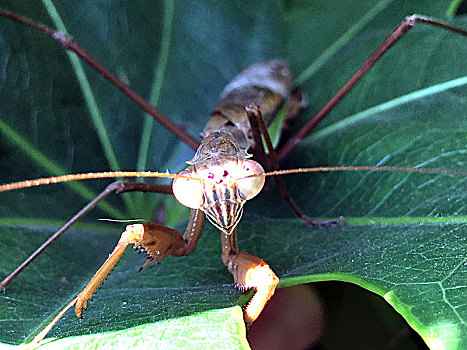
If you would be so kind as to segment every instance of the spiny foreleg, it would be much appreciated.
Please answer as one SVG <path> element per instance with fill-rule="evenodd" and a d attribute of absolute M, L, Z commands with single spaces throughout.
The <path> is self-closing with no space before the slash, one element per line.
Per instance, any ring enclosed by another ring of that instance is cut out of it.
<path fill-rule="evenodd" d="M 88 284 L 78 296 L 75 306 L 75 313 L 80 319 L 82 316 L 82 310 L 86 309 L 88 300 L 92 300 L 93 295 L 104 281 L 124 253 L 126 247 L 130 244 L 134 244 L 134 249 L 146 252 L 148 259 L 142 266 L 140 270 L 150 263 L 154 264 L 159 262 L 170 255 L 178 257 L 191 254 L 195 249 L 198 240 L 202 232 L 204 226 L 205 218 L 204 214 L 199 210 L 191 210 L 191 214 L 185 234 L 182 236 L 181 232 L 159 224 L 149 222 L 142 224 L 135 224 L 127 226 L 116 246 Z"/>
<path fill-rule="evenodd" d="M 181 232 L 156 223 L 149 223 L 128 225 L 122 234 L 116 246 L 104 263 L 99 269 L 81 293 L 66 306 L 59 313 L 34 339 L 32 343 L 36 344 L 40 343 L 52 328 L 65 313 L 70 308 L 74 305 L 77 317 L 82 318 L 82 310 L 87 308 L 88 301 L 92 299 L 93 295 L 106 279 L 121 257 L 129 244 L 134 244 L 135 249 L 146 252 L 148 258 L 141 268 L 152 262 L 153 264 L 162 260 L 166 257 L 170 255 L 179 257 L 191 254 L 194 250 L 204 227 L 205 219 L 204 213 L 199 210 L 191 210 L 190 217 L 186 231 L 182 236 Z M 131 184 L 127 189 L 128 192 L 134 190 Z M 141 191 L 139 184 L 133 187 Z"/>
<path fill-rule="evenodd" d="M 222 233 L 222 259 L 224 264 L 233 276 L 236 288 L 243 292 L 253 289 L 255 293 L 248 303 L 244 306 L 244 319 L 246 324 L 249 325 L 256 320 L 264 308 L 266 304 L 273 295 L 279 282 L 279 278 L 275 274 L 266 262 L 259 258 L 245 252 L 238 252 L 237 239 L 237 231 L 236 229 L 230 234 Z"/>

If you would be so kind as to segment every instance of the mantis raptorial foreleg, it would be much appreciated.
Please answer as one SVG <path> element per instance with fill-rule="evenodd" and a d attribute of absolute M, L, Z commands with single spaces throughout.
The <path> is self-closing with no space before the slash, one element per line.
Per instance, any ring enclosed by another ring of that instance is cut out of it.
<path fill-rule="evenodd" d="M 148 259 L 140 269 L 144 268 L 147 264 L 159 262 L 170 255 L 178 257 L 191 254 L 194 250 L 204 227 L 205 219 L 204 213 L 199 210 L 192 209 L 187 228 L 183 236 L 180 231 L 155 223 L 149 223 L 128 225 L 125 230 L 121 235 L 120 239 L 116 246 L 109 256 L 77 298 L 75 306 L 75 312 L 78 317 L 82 319 L 82 309 L 86 309 L 88 300 L 92 300 L 92 296 L 107 277 L 121 257 L 129 244 L 134 244 L 134 248 L 138 250 L 143 251 L 147 254 Z"/>
<path fill-rule="evenodd" d="M 247 325 L 249 325 L 256 320 L 266 304 L 274 293 L 279 281 L 279 279 L 268 265 L 261 259 L 246 252 L 238 251 L 237 236 L 237 228 L 230 234 L 221 234 L 222 254 L 222 260 L 224 264 L 233 277 L 236 288 L 243 292 L 253 289 L 256 293 L 244 307 L 244 319 Z"/>
<path fill-rule="evenodd" d="M 110 273 L 122 256 L 127 246 L 132 243 L 135 249 L 145 252 L 148 256 L 147 260 L 142 266 L 140 270 L 150 263 L 159 262 L 170 255 L 177 257 L 185 256 L 191 254 L 195 249 L 205 224 L 205 215 L 202 210 L 192 209 L 185 233 L 182 236 L 181 232 L 159 224 L 149 222 L 142 224 L 128 225 L 122 234 L 116 246 L 91 280 L 75 299 L 70 302 L 33 341 L 39 343 L 70 307 L 74 305 L 77 317 L 82 318 L 82 309 L 86 310 L 88 302 Z M 267 302 L 272 296 L 280 280 L 263 260 L 245 252 L 238 252 L 237 237 L 237 228 L 230 234 L 225 233 L 221 235 L 222 251 L 222 260 L 234 279 L 235 284 L 239 290 L 244 291 L 254 289 L 255 293 L 253 297 L 244 309 L 244 319 L 247 324 L 251 324 L 259 315 Z M 134 183 L 130 183 L 126 190 L 130 192 Z"/>
<path fill-rule="evenodd" d="M 205 221 L 205 214 L 200 210 L 192 209 L 190 215 L 187 227 L 183 236 L 180 231 L 155 223 L 149 223 L 128 225 L 122 234 L 116 246 L 105 261 L 79 295 L 63 308 L 53 320 L 34 338 L 33 343 L 37 343 L 41 342 L 51 329 L 66 312 L 69 309 L 74 305 L 77 317 L 82 318 L 82 309 L 86 310 L 88 301 L 92 299 L 93 295 L 105 280 L 122 256 L 126 248 L 130 244 L 134 244 L 135 249 L 145 252 L 148 258 L 142 266 L 140 270 L 149 264 L 159 262 L 170 255 L 178 257 L 191 254 L 195 249 L 200 236 L 203 230 Z M 128 182 L 128 186 L 125 189 L 125 182 L 116 182 L 114 187 L 120 188 L 123 192 L 135 191 L 137 188 L 144 189 L 149 192 L 153 186 L 144 184 L 138 185 L 138 183 Z"/>

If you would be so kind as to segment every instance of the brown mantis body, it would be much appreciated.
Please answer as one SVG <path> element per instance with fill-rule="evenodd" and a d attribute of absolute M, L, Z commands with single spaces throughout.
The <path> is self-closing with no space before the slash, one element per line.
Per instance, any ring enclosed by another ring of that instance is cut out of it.
<path fill-rule="evenodd" d="M 87 297 L 83 299 L 83 300 L 89 297 L 89 292 L 92 293 L 92 289 L 94 288 L 91 288 L 91 291 L 88 291 L 87 296 Z M 177 252 L 174 252 L 174 255 L 176 255 L 180 253 Z M 225 258 L 224 258 L 224 263 L 226 263 L 225 259 L 226 260 Z M 78 308 L 82 305 L 80 303 Z M 143 244 L 143 248 L 145 248 L 144 246 Z M 187 253 L 185 252 L 187 251 L 183 252 L 183 253 Z M 118 250 L 119 252 L 121 251 L 119 250 Z M 179 245 L 181 244 L 180 242 Z M 182 255 L 184 254 L 180 254 L 181 255 Z M 226 265 L 228 265 L 227 263 Z M 100 282 L 99 283 L 100 285 Z"/>

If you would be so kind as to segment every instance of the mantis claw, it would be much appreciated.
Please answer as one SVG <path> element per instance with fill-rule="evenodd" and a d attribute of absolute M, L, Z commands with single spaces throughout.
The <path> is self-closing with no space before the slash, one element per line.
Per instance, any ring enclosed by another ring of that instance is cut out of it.
<path fill-rule="evenodd" d="M 245 252 L 239 252 L 230 256 L 227 267 L 232 274 L 237 288 L 240 291 L 245 292 L 251 289 L 255 290 L 254 295 L 244 307 L 244 321 L 248 325 L 255 321 L 262 311 L 267 303 L 274 293 L 279 281 L 279 279 L 268 265 L 263 260 Z"/>
<path fill-rule="evenodd" d="M 128 244 L 134 244 L 135 250 L 143 251 L 147 254 L 148 259 L 140 269 L 141 270 L 150 263 L 154 264 L 160 261 L 169 255 L 180 256 L 184 254 L 185 248 L 185 244 L 182 236 L 179 231 L 171 229 L 162 225 L 154 223 L 128 225 L 122 235 L 117 245 L 104 263 L 96 273 L 82 292 L 78 295 L 75 306 L 75 312 L 78 318 L 82 318 L 82 309 L 86 310 L 88 301 L 92 299 L 93 295 L 102 284 L 120 259 Z"/>

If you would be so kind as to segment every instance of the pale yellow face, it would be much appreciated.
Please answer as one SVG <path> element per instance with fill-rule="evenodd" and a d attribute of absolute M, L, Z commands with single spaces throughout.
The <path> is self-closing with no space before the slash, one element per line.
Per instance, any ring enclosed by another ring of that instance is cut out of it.
<path fill-rule="evenodd" d="M 243 211 L 243 204 L 248 200 L 256 196 L 262 189 L 265 181 L 264 170 L 260 164 L 254 161 L 235 158 L 220 160 L 209 160 L 192 165 L 178 174 L 188 178 L 175 179 L 172 186 L 175 197 L 182 204 L 190 208 L 203 210 L 214 225 L 229 235 L 238 223 Z"/>

